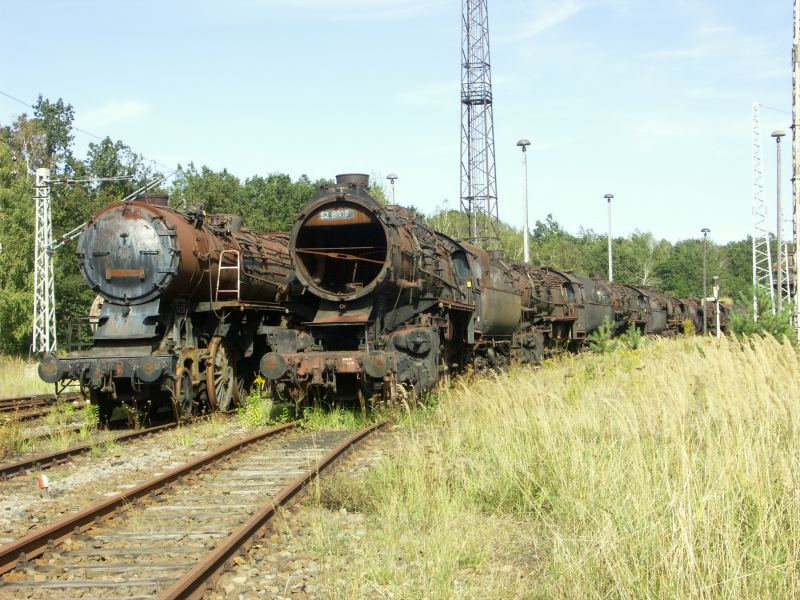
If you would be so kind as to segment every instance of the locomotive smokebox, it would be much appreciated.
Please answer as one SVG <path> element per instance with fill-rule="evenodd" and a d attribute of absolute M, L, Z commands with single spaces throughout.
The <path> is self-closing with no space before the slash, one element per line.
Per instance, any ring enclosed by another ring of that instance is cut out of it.
<path fill-rule="evenodd" d="M 383 207 L 367 190 L 368 176 L 361 174 L 337 175 L 337 186 L 322 186 L 309 203 L 300 213 L 290 236 L 290 248 L 297 277 L 302 284 L 320 298 L 336 302 L 350 301 L 366 296 L 380 287 L 413 287 L 418 285 L 414 276 L 414 241 L 411 228 L 389 218 Z M 349 187 L 342 189 L 343 182 L 347 182 Z"/>
<path fill-rule="evenodd" d="M 348 174 L 340 174 L 336 176 L 336 184 L 341 186 L 352 185 L 368 188 L 369 186 L 369 174 L 350 173 Z"/>

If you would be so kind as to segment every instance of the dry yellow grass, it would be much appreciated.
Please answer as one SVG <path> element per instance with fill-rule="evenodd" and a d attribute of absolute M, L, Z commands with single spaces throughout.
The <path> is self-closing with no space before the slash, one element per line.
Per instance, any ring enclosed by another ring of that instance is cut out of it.
<path fill-rule="evenodd" d="M 731 339 L 684 338 L 649 342 L 638 351 L 568 357 L 534 371 L 522 368 L 494 378 L 460 381 L 441 395 L 435 408 L 408 418 L 409 441 L 394 458 L 359 480 L 341 477 L 321 486 L 319 501 L 332 509 L 341 506 L 366 514 L 366 534 L 358 540 L 320 526 L 316 535 L 319 551 L 343 565 L 328 581 L 333 597 L 442 598 L 464 597 L 585 598 L 792 598 L 800 595 L 800 372 L 796 350 L 770 338 L 741 344 Z"/>
<path fill-rule="evenodd" d="M 0 356 L 0 397 L 15 396 L 22 396 L 28 394 L 53 393 L 53 385 L 45 383 L 39 379 L 36 369 L 37 364 L 33 361 L 26 361 L 16 357 Z"/>

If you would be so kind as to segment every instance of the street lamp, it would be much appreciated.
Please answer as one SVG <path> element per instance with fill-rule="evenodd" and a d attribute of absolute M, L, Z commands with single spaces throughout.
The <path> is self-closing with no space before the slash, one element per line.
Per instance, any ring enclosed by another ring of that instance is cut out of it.
<path fill-rule="evenodd" d="M 720 303 L 720 280 L 719 276 L 712 277 L 713 294 L 715 305 L 715 314 L 716 336 L 717 339 L 720 339 L 721 335 L 720 320 L 720 311 L 719 307 Z"/>
<path fill-rule="evenodd" d="M 610 282 L 613 281 L 613 263 L 611 229 L 611 201 L 614 197 L 614 194 L 608 193 L 603 196 L 607 200 L 608 206 L 608 278 Z"/>
<path fill-rule="evenodd" d="M 392 204 L 395 204 L 395 182 L 398 178 L 398 177 L 395 173 L 390 173 L 387 177 L 391 184 L 392 200 Z"/>
<path fill-rule="evenodd" d="M 704 237 L 703 246 L 703 298 L 702 303 L 703 325 L 703 335 L 707 334 L 707 239 L 710 229 L 704 227 L 701 231 Z"/>
<path fill-rule="evenodd" d="M 529 263 L 529 241 L 528 218 L 528 192 L 527 169 L 527 160 L 526 156 L 527 147 L 532 143 L 528 140 L 523 138 L 518 141 L 516 145 L 521 148 L 522 152 L 523 174 L 523 253 L 524 263 Z"/>
<path fill-rule="evenodd" d="M 782 233 L 782 217 L 781 194 L 781 157 L 780 146 L 781 138 L 785 136 L 784 132 L 780 130 L 772 131 L 771 136 L 776 139 L 777 162 L 777 210 L 776 208 L 777 216 L 777 254 L 778 258 L 777 265 L 777 280 L 778 302 L 777 306 L 779 311 L 782 309 L 783 293 L 783 270 L 782 266 L 783 260 Z"/>

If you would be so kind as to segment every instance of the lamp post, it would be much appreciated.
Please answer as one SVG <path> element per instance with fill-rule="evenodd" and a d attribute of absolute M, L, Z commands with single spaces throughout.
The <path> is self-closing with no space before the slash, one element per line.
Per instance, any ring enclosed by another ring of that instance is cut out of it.
<path fill-rule="evenodd" d="M 704 237 L 703 240 L 703 296 L 702 303 L 703 325 L 703 335 L 707 334 L 707 239 L 710 228 L 703 228 L 701 231 Z"/>
<path fill-rule="evenodd" d="M 783 257 L 782 234 L 782 216 L 781 193 L 781 157 L 780 146 L 781 138 L 785 136 L 784 132 L 780 130 L 775 130 L 771 135 L 776 141 L 777 162 L 776 163 L 777 175 L 776 179 L 777 207 L 776 211 L 777 215 L 777 227 L 776 231 L 777 245 L 777 292 L 777 307 L 779 311 L 782 309 L 783 295 Z"/>
<path fill-rule="evenodd" d="M 713 294 L 715 305 L 715 315 L 716 337 L 719 340 L 721 336 L 720 319 L 720 312 L 719 308 L 720 300 L 720 280 L 719 276 L 715 276 L 712 278 Z"/>
<path fill-rule="evenodd" d="M 527 167 L 527 147 L 532 143 L 528 140 L 523 138 L 518 141 L 516 145 L 521 148 L 522 152 L 523 184 L 523 255 L 524 263 L 529 263 L 529 241 L 528 218 L 528 190 Z"/>
<path fill-rule="evenodd" d="M 614 197 L 612 193 L 608 193 L 603 196 L 607 200 L 608 208 L 608 278 L 610 282 L 613 281 L 613 264 L 612 245 L 611 222 L 611 201 Z"/>
<path fill-rule="evenodd" d="M 397 174 L 391 173 L 387 176 L 387 178 L 391 184 L 391 188 L 392 204 L 395 204 L 395 182 L 398 178 Z"/>

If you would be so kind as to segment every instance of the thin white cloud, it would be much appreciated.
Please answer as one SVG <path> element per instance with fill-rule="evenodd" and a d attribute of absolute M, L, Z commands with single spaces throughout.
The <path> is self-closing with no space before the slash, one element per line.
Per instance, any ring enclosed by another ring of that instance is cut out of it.
<path fill-rule="evenodd" d="M 150 111 L 150 107 L 147 103 L 137 100 L 126 100 L 124 101 L 115 101 L 109 102 L 104 105 L 77 115 L 77 119 L 83 127 L 104 127 L 132 120 L 140 117 Z"/>
<path fill-rule="evenodd" d="M 679 48 L 661 50 L 645 53 L 639 56 L 644 59 L 657 59 L 671 60 L 694 59 L 704 58 L 714 52 L 712 47 L 705 45 L 698 45 L 698 46 Z"/>
<path fill-rule="evenodd" d="M 739 62 L 742 66 L 765 67 L 764 58 L 771 60 L 772 55 L 770 41 L 763 36 L 753 35 L 743 35 L 733 27 L 717 22 L 711 22 L 707 21 L 696 26 L 692 29 L 687 43 L 681 46 L 656 50 L 641 54 L 640 58 L 648 60 L 694 60 L 720 58 L 725 60 L 728 64 Z"/>
<path fill-rule="evenodd" d="M 692 132 L 685 119 L 668 115 L 660 115 L 654 114 L 631 118 L 624 127 L 631 132 L 641 135 L 648 139 L 656 138 L 665 139 L 674 139 L 688 137 Z"/>
<path fill-rule="evenodd" d="M 249 11 L 258 11 L 262 9 L 284 9 L 304 14 L 304 18 L 321 18 L 334 21 L 375 21 L 398 18 L 405 18 L 416 17 L 428 14 L 449 5 L 448 0 L 241 0 Z"/>
<path fill-rule="evenodd" d="M 584 8 L 575 0 L 540 0 L 529 10 L 529 14 L 515 31 L 500 37 L 500 41 L 507 42 L 517 42 L 532 38 L 544 32 L 554 28 L 576 16 Z"/>
<path fill-rule="evenodd" d="M 454 80 L 446 82 L 438 82 L 421 85 L 404 91 L 398 95 L 398 99 L 403 103 L 411 106 L 424 107 L 452 107 L 453 103 L 458 101 L 460 88 L 458 80 Z"/>

